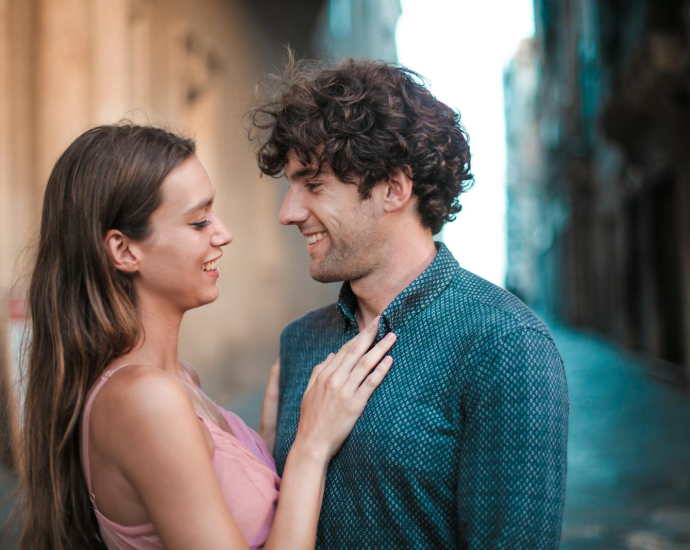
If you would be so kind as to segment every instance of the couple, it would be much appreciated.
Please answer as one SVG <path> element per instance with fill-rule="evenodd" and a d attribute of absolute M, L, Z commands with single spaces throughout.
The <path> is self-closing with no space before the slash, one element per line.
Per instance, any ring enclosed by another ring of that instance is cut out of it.
<path fill-rule="evenodd" d="M 384 548 L 557 549 L 564 501 L 568 400 L 562 361 L 545 326 L 515 297 L 463 269 L 434 235 L 461 209 L 457 197 L 471 183 L 469 146 L 456 113 L 431 95 L 413 72 L 386 63 L 348 60 L 333 68 L 288 68 L 278 98 L 253 110 L 251 120 L 264 137 L 257 153 L 261 172 L 274 176 L 285 174 L 291 184 L 280 213 L 280 223 L 296 226 L 305 237 L 312 278 L 323 282 L 344 281 L 338 303 L 309 313 L 287 326 L 280 339 L 280 366 L 271 371 L 260 436 L 205 396 L 194 368 L 177 357 L 177 337 L 184 312 L 217 299 L 217 263 L 233 236 L 213 211 L 214 190 L 192 142 L 159 129 L 127 125 L 95 127 L 78 138 L 59 159 L 49 179 L 45 195 L 37 260 L 29 295 L 32 329 L 24 429 L 26 523 L 21 548 L 197 549 L 262 548 Z"/>

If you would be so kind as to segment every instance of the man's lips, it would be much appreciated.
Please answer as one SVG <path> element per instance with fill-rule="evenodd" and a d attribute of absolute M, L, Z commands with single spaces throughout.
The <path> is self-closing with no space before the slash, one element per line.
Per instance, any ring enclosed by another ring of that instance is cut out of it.
<path fill-rule="evenodd" d="M 327 234 L 328 233 L 324 231 L 322 232 L 317 232 L 306 234 L 304 235 L 307 241 L 308 246 L 309 245 L 313 245 L 322 240 Z"/>

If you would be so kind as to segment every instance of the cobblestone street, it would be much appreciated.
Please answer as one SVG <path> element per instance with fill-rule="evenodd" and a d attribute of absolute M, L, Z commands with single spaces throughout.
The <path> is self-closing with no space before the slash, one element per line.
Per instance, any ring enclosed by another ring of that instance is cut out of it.
<path fill-rule="evenodd" d="M 567 371 L 571 403 L 568 488 L 561 550 L 690 550 L 690 394 L 646 374 L 640 361 L 597 337 L 577 332 L 552 322 L 551 329 L 564 358 Z M 262 391 L 257 391 L 227 405 L 254 427 L 258 427 Z M 16 539 L 11 536 L 0 547 L 10 550 L 16 547 Z M 7 507 L 0 509 L 0 520 L 7 515 Z M 11 480 L 0 486 L 6 490 L 11 484 Z"/>
<path fill-rule="evenodd" d="M 551 329 L 566 364 L 571 404 L 568 481 L 562 550 L 671 550 L 690 549 L 690 394 L 646 374 L 640 361 L 596 337 L 578 333 L 553 323 Z"/>

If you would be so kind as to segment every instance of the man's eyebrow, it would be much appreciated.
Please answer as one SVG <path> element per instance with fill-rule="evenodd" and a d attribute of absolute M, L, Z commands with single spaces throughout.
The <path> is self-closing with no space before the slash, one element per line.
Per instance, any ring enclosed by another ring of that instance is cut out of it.
<path fill-rule="evenodd" d="M 186 211 L 184 215 L 188 215 L 196 211 L 201 209 L 205 209 L 212 205 L 214 201 L 215 193 L 212 197 L 202 200 L 198 203 Z"/>
<path fill-rule="evenodd" d="M 297 170 L 293 173 L 286 175 L 289 180 L 297 179 L 309 176 L 316 176 L 319 172 L 315 168 L 311 167 L 304 167 L 304 168 Z"/>

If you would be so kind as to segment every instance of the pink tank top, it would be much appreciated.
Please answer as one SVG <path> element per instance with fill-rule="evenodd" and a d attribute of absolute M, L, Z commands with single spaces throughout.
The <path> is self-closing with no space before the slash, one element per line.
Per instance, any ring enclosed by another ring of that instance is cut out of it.
<path fill-rule="evenodd" d="M 275 462 L 259 435 L 245 424 L 236 414 L 218 407 L 219 411 L 227 422 L 234 435 L 228 433 L 209 420 L 199 415 L 211 434 L 215 446 L 212 461 L 214 469 L 226 501 L 249 547 L 253 549 L 262 548 L 267 539 L 273 520 L 277 503 L 280 479 L 276 472 Z M 104 373 L 94 387 L 85 405 L 82 421 L 82 462 L 90 498 L 99 525 L 102 538 L 110 550 L 159 550 L 165 548 L 152 523 L 132 526 L 121 525 L 107 518 L 98 510 L 91 484 L 88 448 L 89 422 L 90 412 L 94 398 L 113 373 L 127 365 L 123 365 Z"/>

